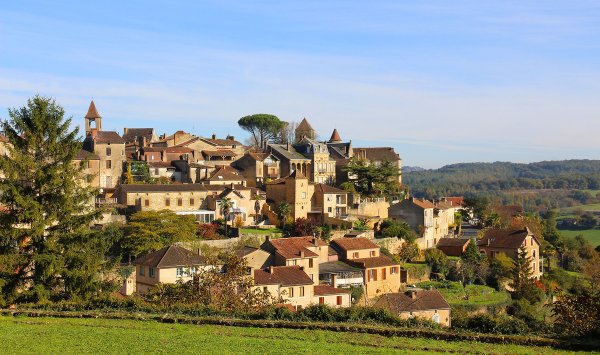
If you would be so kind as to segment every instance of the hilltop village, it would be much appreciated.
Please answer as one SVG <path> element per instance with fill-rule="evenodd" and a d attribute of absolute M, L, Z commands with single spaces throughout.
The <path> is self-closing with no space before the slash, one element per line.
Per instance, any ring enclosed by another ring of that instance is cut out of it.
<path fill-rule="evenodd" d="M 234 137 L 201 137 L 179 130 L 170 135 L 157 133 L 153 128 L 125 128 L 122 133 L 103 130 L 103 118 L 92 100 L 85 118 L 85 141 L 74 162 L 83 167 L 84 178 L 82 184 L 96 189 L 95 205 L 105 212 L 95 224 L 126 223 L 138 213 L 166 211 L 191 218 L 200 226 L 217 225 L 220 230 L 199 243 L 181 242 L 129 258 L 136 268 L 123 282 L 122 293 L 127 295 L 148 293 L 156 285 L 192 280 L 195 273 L 207 268 L 206 246 L 232 251 L 245 261 L 254 287 L 272 295 L 295 310 L 314 304 L 325 304 L 335 307 L 348 307 L 354 304 L 379 305 L 406 317 L 423 316 L 443 325 L 450 325 L 450 307 L 438 291 L 406 288 L 422 278 L 403 268 L 395 255 L 407 251 L 407 239 L 418 254 L 435 247 L 450 256 L 461 256 L 470 244 L 477 244 L 480 253 L 493 258 L 499 252 L 516 259 L 522 246 L 528 253 L 532 278 L 539 279 L 543 272 L 538 239 L 528 229 L 514 230 L 490 229 L 480 241 L 474 240 L 461 231 L 461 221 L 455 219 L 463 209 L 463 197 L 445 197 L 432 201 L 410 197 L 402 183 L 402 159 L 392 147 L 356 147 L 335 129 L 327 141 L 317 141 L 317 133 L 305 117 L 291 133 L 289 141 L 263 142 L 261 146 L 246 146 Z M 368 176 L 368 169 L 385 168 L 383 183 Z M 509 217 L 519 217 L 519 210 Z M 252 245 L 239 245 L 247 240 Z"/>

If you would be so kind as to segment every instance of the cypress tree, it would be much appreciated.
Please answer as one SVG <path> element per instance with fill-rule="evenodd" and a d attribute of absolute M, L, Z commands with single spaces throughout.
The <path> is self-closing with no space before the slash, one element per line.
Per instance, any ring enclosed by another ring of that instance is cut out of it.
<path fill-rule="evenodd" d="M 0 203 L 5 209 L 0 215 L 0 286 L 5 302 L 36 301 L 48 299 L 53 296 L 86 297 L 98 287 L 98 272 L 102 267 L 104 259 L 102 242 L 95 239 L 97 234 L 91 232 L 89 226 L 99 213 L 94 206 L 95 189 L 83 187 L 83 165 L 78 166 L 72 161 L 82 146 L 78 136 L 78 129 L 70 130 L 71 118 L 64 119 L 64 109 L 53 100 L 38 95 L 28 100 L 26 106 L 16 109 L 9 109 L 9 119 L 0 122 L 7 139 L 7 155 L 0 157 L 0 169 L 2 176 L 0 183 Z"/>

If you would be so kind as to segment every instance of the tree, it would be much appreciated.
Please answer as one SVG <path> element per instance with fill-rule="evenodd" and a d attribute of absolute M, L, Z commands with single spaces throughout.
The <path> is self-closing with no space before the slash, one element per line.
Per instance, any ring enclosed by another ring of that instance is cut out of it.
<path fill-rule="evenodd" d="M 394 237 L 401 238 L 409 242 L 413 242 L 416 238 L 416 236 L 414 232 L 406 222 L 402 222 L 391 219 L 386 219 L 381 223 L 380 228 L 380 233 L 385 237 Z"/>
<path fill-rule="evenodd" d="M 519 249 L 517 257 L 514 261 L 514 266 L 512 270 L 510 287 L 513 289 L 512 295 L 514 299 L 526 299 L 532 303 L 539 301 L 541 296 L 539 290 L 534 284 L 532 278 L 532 271 L 531 266 L 533 258 L 528 255 L 527 249 L 522 245 Z"/>
<path fill-rule="evenodd" d="M 89 225 L 100 215 L 93 202 L 96 191 L 81 184 L 84 178 L 83 164 L 79 166 L 73 163 L 76 153 L 82 148 L 78 134 L 78 129 L 70 130 L 71 118 L 64 119 L 64 109 L 51 98 L 36 96 L 27 101 L 27 105 L 17 109 L 9 109 L 9 119 L 0 123 L 7 138 L 7 155 L 0 156 L 0 169 L 4 177 L 0 182 L 0 204 L 5 207 L 0 217 L 0 287 L 6 302 L 37 301 L 59 294 L 72 298 L 87 297 L 100 289 L 96 273 L 102 270 L 104 245 L 97 238 L 98 234 L 90 232 Z"/>
<path fill-rule="evenodd" d="M 252 199 L 255 201 L 254 207 L 255 217 L 255 225 L 259 225 L 257 224 L 260 223 L 261 215 L 261 202 L 262 198 L 260 194 L 255 194 Z"/>
<path fill-rule="evenodd" d="M 495 287 L 497 289 L 501 289 L 502 284 L 511 277 L 514 266 L 514 261 L 504 253 L 498 253 L 490 262 L 490 273 L 489 278 L 488 285 Z"/>
<path fill-rule="evenodd" d="M 285 202 L 282 202 L 277 206 L 276 213 L 278 217 L 282 224 L 282 229 L 284 229 L 285 231 L 286 221 L 290 214 L 292 210 L 290 204 L 284 201 Z"/>
<path fill-rule="evenodd" d="M 552 305 L 552 313 L 555 318 L 554 327 L 557 333 L 569 336 L 579 336 L 600 335 L 600 293 L 592 293 L 587 291 L 580 295 L 563 294 Z"/>
<path fill-rule="evenodd" d="M 233 203 L 230 198 L 226 197 L 225 197 L 220 200 L 220 211 L 224 218 L 224 229 L 225 237 L 228 237 L 228 229 L 227 231 L 229 217 L 232 206 L 233 208 Z"/>
<path fill-rule="evenodd" d="M 430 248 L 425 250 L 424 254 L 426 263 L 429 265 L 432 273 L 437 273 L 441 274 L 445 276 L 448 271 L 447 265 L 448 259 L 445 253 L 438 249 L 434 248 Z"/>
<path fill-rule="evenodd" d="M 343 169 L 343 171 L 354 177 L 351 182 L 353 183 L 356 192 L 363 196 L 377 195 L 382 196 L 388 196 L 399 192 L 399 187 L 397 179 L 399 173 L 397 167 L 389 161 L 384 161 L 378 165 L 370 164 L 363 159 L 353 158 Z M 346 185 L 344 189 L 348 190 L 350 186 Z"/>
<path fill-rule="evenodd" d="M 398 255 L 399 259 L 403 262 L 410 262 L 415 260 L 419 258 L 421 254 L 421 252 L 419 248 L 414 242 L 410 243 L 408 242 L 404 242 L 406 243 L 403 243 Z"/>
<path fill-rule="evenodd" d="M 128 163 L 127 165 L 127 169 L 125 175 L 125 184 L 132 184 L 134 183 L 134 179 L 133 177 L 131 163 Z"/>
<path fill-rule="evenodd" d="M 489 264 L 488 264 L 485 256 L 481 254 L 475 240 L 471 240 L 462 256 L 457 270 L 463 284 L 475 282 L 484 283 L 488 276 L 489 272 Z"/>
<path fill-rule="evenodd" d="M 294 222 L 294 227 L 293 236 L 311 236 L 315 233 L 317 232 L 317 227 L 315 223 L 312 219 L 308 218 L 299 218 Z"/>
<path fill-rule="evenodd" d="M 286 122 L 282 121 L 276 116 L 268 114 L 255 114 L 240 118 L 238 121 L 238 125 L 243 129 L 251 133 L 254 145 L 261 148 L 267 143 L 271 142 L 281 135 L 282 130 L 286 127 Z"/>
<path fill-rule="evenodd" d="M 167 210 L 160 211 L 141 211 L 132 215 L 129 222 L 125 228 L 125 236 L 122 243 L 122 247 L 125 253 L 137 256 L 143 255 L 160 249 L 178 242 L 192 241 L 196 240 L 197 227 L 193 217 L 185 215 L 178 215 L 171 211 Z"/>

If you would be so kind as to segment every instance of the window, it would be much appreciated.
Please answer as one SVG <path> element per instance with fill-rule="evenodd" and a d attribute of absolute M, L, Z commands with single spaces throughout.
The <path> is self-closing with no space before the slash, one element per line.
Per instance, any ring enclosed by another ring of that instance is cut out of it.
<path fill-rule="evenodd" d="M 336 304 L 339 306 L 343 305 L 342 304 L 342 296 L 337 296 L 336 299 Z"/>
<path fill-rule="evenodd" d="M 328 207 L 328 212 L 331 213 L 332 211 L 332 207 Z"/>
<path fill-rule="evenodd" d="M 166 198 L 165 202 L 165 206 L 170 206 L 170 198 Z"/>
<path fill-rule="evenodd" d="M 145 199 L 144 204 L 147 208 L 150 204 L 150 203 L 149 199 Z"/>
<path fill-rule="evenodd" d="M 86 168 L 88 168 L 89 169 L 91 165 L 89 160 L 88 162 L 87 160 L 86 164 Z"/>
<path fill-rule="evenodd" d="M 177 267 L 176 274 L 177 277 L 183 277 L 184 275 L 184 268 L 182 267 Z"/>
<path fill-rule="evenodd" d="M 303 198 L 301 199 L 306 199 L 307 193 L 306 192 L 302 192 L 301 197 Z"/>
<path fill-rule="evenodd" d="M 159 168 L 155 168 L 154 170 L 154 174 L 157 175 L 159 175 Z"/>
<path fill-rule="evenodd" d="M 376 256 L 376 252 L 374 251 L 370 251 L 370 257 L 375 257 Z"/>
<path fill-rule="evenodd" d="M 111 156 L 111 147 L 107 147 L 106 150 L 106 156 Z"/>
<path fill-rule="evenodd" d="M 155 277 L 155 268 L 151 267 L 149 269 L 149 276 L 153 278 Z"/>
<path fill-rule="evenodd" d="M 304 297 L 305 293 L 304 295 L 304 288 L 302 285 L 299 289 L 299 297 Z"/>
<path fill-rule="evenodd" d="M 390 270 L 390 274 L 393 275 L 398 273 L 398 268 L 396 267 L 391 267 Z"/>
<path fill-rule="evenodd" d="M 534 272 L 537 271 L 536 264 L 534 261 L 533 266 L 533 270 Z"/>
<path fill-rule="evenodd" d="M 530 241 L 530 245 L 533 246 L 533 239 L 531 236 Z"/>
<path fill-rule="evenodd" d="M 139 275 L 141 276 L 145 276 L 145 268 L 144 266 L 140 266 Z"/>
<path fill-rule="evenodd" d="M 384 267 L 382 270 L 382 280 L 386 280 L 387 274 L 386 270 L 387 271 L 386 267 L 385 269 Z"/>
<path fill-rule="evenodd" d="M 536 252 L 537 251 L 533 250 L 533 255 L 534 259 L 536 256 Z"/>
<path fill-rule="evenodd" d="M 324 297 L 319 297 L 319 304 L 324 304 L 325 302 Z"/>
<path fill-rule="evenodd" d="M 311 259 L 313 258 L 309 259 L 309 268 L 313 268 L 313 259 Z"/>
<path fill-rule="evenodd" d="M 193 206 L 194 204 L 194 198 L 190 198 L 189 202 L 190 206 Z"/>
<path fill-rule="evenodd" d="M 377 281 L 377 276 L 376 269 L 372 269 L 368 270 L 368 281 Z"/>
<path fill-rule="evenodd" d="M 294 291 L 293 287 L 289 287 L 288 290 L 288 297 L 290 298 L 294 297 Z"/>
<path fill-rule="evenodd" d="M 111 161 L 112 160 L 107 160 L 106 163 L 106 167 L 107 169 L 111 169 L 112 166 Z"/>
<path fill-rule="evenodd" d="M 359 258 L 359 253 L 358 252 L 354 252 L 353 255 L 353 257 L 354 259 Z"/>
<path fill-rule="evenodd" d="M 182 198 L 178 198 L 177 201 L 177 206 L 182 206 L 183 202 L 182 203 Z"/>

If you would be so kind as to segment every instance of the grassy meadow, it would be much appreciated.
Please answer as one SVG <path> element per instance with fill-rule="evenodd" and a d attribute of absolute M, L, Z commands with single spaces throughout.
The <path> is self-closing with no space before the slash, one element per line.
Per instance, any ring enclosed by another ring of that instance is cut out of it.
<path fill-rule="evenodd" d="M 427 288 L 431 287 L 437 289 L 451 306 L 491 306 L 505 303 L 510 300 L 510 295 L 506 292 L 499 292 L 490 287 L 482 285 L 467 285 L 464 289 L 459 282 L 446 281 L 440 282 L 432 281 L 428 281 L 419 283 L 416 285 L 423 288 Z"/>
<path fill-rule="evenodd" d="M 3 354 L 124 354 L 146 353 L 153 354 L 219 354 L 242 353 L 273 354 L 290 353 L 331 354 L 424 353 L 431 352 L 454 353 L 523 354 L 558 354 L 567 352 L 545 347 L 510 345 L 497 345 L 486 343 L 458 341 L 451 342 L 420 338 L 387 337 L 373 334 L 311 330 L 277 329 L 205 325 L 166 324 L 153 321 L 98 319 L 57 318 L 0 317 L 0 342 Z"/>

